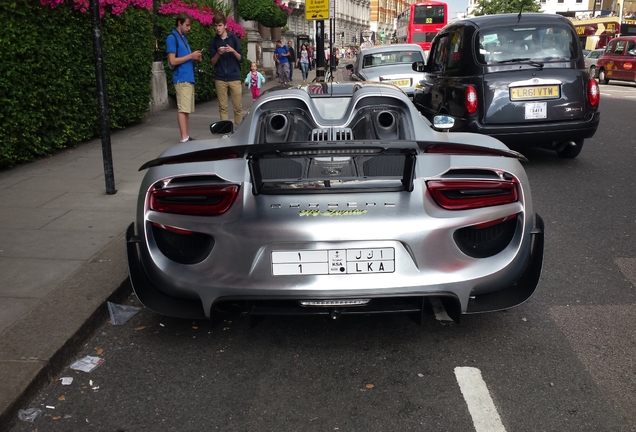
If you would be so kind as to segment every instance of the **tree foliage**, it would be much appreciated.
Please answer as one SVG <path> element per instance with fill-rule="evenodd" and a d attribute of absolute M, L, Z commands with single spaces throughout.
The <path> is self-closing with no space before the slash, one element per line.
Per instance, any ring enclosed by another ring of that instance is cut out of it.
<path fill-rule="evenodd" d="M 533 0 L 478 0 L 477 4 L 473 12 L 475 16 L 500 14 L 507 13 L 532 12 L 539 12 L 541 7 L 540 2 Z"/>

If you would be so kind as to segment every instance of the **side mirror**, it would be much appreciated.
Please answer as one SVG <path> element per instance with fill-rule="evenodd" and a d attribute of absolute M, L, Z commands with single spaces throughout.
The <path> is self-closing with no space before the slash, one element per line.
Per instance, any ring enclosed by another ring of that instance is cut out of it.
<path fill-rule="evenodd" d="M 213 135 L 222 135 L 229 134 L 233 133 L 233 122 L 229 120 L 222 120 L 212 123 L 210 126 L 210 130 Z"/>
<path fill-rule="evenodd" d="M 424 62 L 419 61 L 415 61 L 411 66 L 411 70 L 412 69 L 416 72 L 424 72 L 424 66 L 425 66 Z"/>
<path fill-rule="evenodd" d="M 438 115 L 433 118 L 433 125 L 434 129 L 438 130 L 442 130 L 449 131 L 454 125 L 454 118 L 446 115 Z"/>

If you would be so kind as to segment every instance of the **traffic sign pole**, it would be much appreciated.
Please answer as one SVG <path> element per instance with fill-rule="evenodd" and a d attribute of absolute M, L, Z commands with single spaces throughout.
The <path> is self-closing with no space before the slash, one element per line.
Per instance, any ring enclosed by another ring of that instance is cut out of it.
<path fill-rule="evenodd" d="M 329 0 L 306 0 L 305 8 L 306 14 L 306 20 L 310 21 L 312 20 L 316 21 L 316 81 L 324 81 L 325 75 L 324 36 L 324 20 L 330 18 L 330 9 Z"/>

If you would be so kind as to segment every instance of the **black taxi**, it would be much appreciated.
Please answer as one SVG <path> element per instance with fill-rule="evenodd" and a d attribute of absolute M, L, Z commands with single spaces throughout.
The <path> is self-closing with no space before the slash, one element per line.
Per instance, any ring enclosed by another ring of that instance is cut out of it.
<path fill-rule="evenodd" d="M 434 39 L 427 63 L 414 63 L 412 68 L 425 73 L 414 94 L 414 104 L 430 121 L 437 114 L 451 115 L 456 120 L 451 131 L 475 132 L 490 135 L 513 147 L 528 146 L 554 149 L 560 157 L 573 158 L 580 153 L 585 139 L 594 136 L 600 120 L 599 104 L 600 96 L 598 84 L 586 70 L 580 44 L 572 24 L 567 18 L 559 15 L 530 13 L 483 16 L 455 21 L 442 29 Z"/>

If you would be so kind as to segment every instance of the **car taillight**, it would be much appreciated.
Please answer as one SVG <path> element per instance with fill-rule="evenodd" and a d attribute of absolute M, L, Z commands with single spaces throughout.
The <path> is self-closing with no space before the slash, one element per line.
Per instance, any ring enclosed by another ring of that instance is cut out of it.
<path fill-rule="evenodd" d="M 598 106 L 600 99 L 600 94 L 598 82 L 593 78 L 589 78 L 587 86 L 587 95 L 590 105 L 594 107 Z"/>
<path fill-rule="evenodd" d="M 148 206 L 150 210 L 160 212 L 186 215 L 207 216 L 213 216 L 220 215 L 226 212 L 234 202 L 238 194 L 239 187 L 236 185 L 206 185 L 204 186 L 180 187 L 161 189 L 152 189 L 149 193 Z"/>
<path fill-rule="evenodd" d="M 468 85 L 466 88 L 465 99 L 465 104 L 467 112 L 471 114 L 477 111 L 477 104 L 478 104 L 476 88 L 472 85 Z"/>
<path fill-rule="evenodd" d="M 483 180 L 465 181 L 435 180 L 427 182 L 427 188 L 435 202 L 443 208 L 449 210 L 465 210 L 506 204 L 518 201 L 518 193 L 516 181 L 489 181 Z"/>

